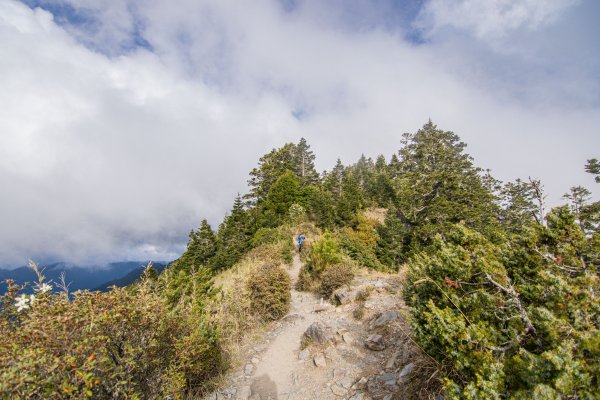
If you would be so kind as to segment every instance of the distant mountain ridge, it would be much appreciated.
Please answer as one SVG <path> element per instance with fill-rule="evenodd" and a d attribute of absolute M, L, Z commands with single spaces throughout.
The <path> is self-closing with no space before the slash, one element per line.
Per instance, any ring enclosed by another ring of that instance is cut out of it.
<path fill-rule="evenodd" d="M 123 287 L 130 285 L 137 281 L 142 275 L 146 267 L 145 265 L 134 269 L 121 278 L 112 280 L 104 283 L 91 290 L 105 292 L 109 290 L 112 286 Z M 168 264 L 158 263 L 153 263 L 152 266 L 159 274 L 165 269 Z"/>
<path fill-rule="evenodd" d="M 59 282 L 61 273 L 64 272 L 67 284 L 70 284 L 69 289 L 73 291 L 86 289 L 91 290 L 102 290 L 98 288 L 108 287 L 114 284 L 118 286 L 123 282 L 135 281 L 149 261 L 127 261 L 111 263 L 104 267 L 83 267 L 61 262 L 41 266 L 44 270 L 44 274 L 46 278 L 46 282 Z M 36 275 L 31 268 L 26 266 L 13 269 L 0 269 L 0 295 L 6 291 L 7 286 L 3 281 L 7 279 L 13 279 L 17 284 L 32 283 L 37 281 Z M 162 261 L 152 262 L 156 269 L 162 271 L 167 262 Z M 25 292 L 31 292 L 33 288 L 29 287 Z M 134 273 L 137 273 L 137 277 L 131 280 Z"/>

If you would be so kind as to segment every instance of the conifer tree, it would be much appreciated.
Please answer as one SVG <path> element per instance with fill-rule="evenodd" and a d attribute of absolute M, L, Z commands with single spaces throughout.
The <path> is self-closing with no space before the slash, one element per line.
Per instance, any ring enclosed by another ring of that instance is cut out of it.
<path fill-rule="evenodd" d="M 600 163 L 596 158 L 587 160 L 587 163 L 585 167 L 586 171 L 587 172 L 592 174 L 595 175 L 595 179 L 596 183 L 600 183 Z"/>
<path fill-rule="evenodd" d="M 244 205 L 239 194 L 236 198 L 230 215 L 226 216 L 219 228 L 216 237 L 217 250 L 212 263 L 214 268 L 218 270 L 229 268 L 238 261 L 249 248 L 251 238 L 253 233 L 248 212 L 244 209 Z"/>
<path fill-rule="evenodd" d="M 342 184 L 344 172 L 345 169 L 339 158 L 338 158 L 334 167 L 331 172 L 325 174 L 323 181 L 323 187 L 331 194 L 334 201 L 338 201 L 341 197 L 343 189 Z"/>
<path fill-rule="evenodd" d="M 254 168 L 250 173 L 251 178 L 248 182 L 251 191 L 245 197 L 252 204 L 259 204 L 265 200 L 273 183 L 282 175 L 287 171 L 295 171 L 295 163 L 297 155 L 296 150 L 296 146 L 292 143 L 288 143 L 278 149 L 274 149 L 260 158 L 258 167 Z"/>
<path fill-rule="evenodd" d="M 399 152 L 401 157 L 400 174 L 395 180 L 398 198 L 396 204 L 398 216 L 405 225 L 409 227 L 404 241 L 407 245 L 406 253 L 413 253 L 429 243 L 435 234 L 444 232 L 450 224 L 461 222 L 482 232 L 494 232 L 497 221 L 498 207 L 495 203 L 495 197 L 485 186 L 481 174 L 481 169 L 475 167 L 470 156 L 464 152 L 466 145 L 452 132 L 440 130 L 430 121 L 416 133 L 403 135 L 403 146 Z"/>
<path fill-rule="evenodd" d="M 275 227 L 285 222 L 291 205 L 299 202 L 300 188 L 300 181 L 292 171 L 288 170 L 276 180 L 270 189 L 264 205 L 264 221 L 263 226 L 268 226 Z"/>
<path fill-rule="evenodd" d="M 353 221 L 356 215 L 357 211 L 364 207 L 364 197 L 357 178 L 351 170 L 345 170 L 342 176 L 341 194 L 336 206 L 336 222 L 340 225 L 346 225 Z"/>
<path fill-rule="evenodd" d="M 319 181 L 319 175 L 315 168 L 314 164 L 315 156 L 306 140 L 302 137 L 299 142 L 295 147 L 294 154 L 294 168 L 293 170 L 300 181 L 301 186 L 304 187 L 317 184 Z"/>
<path fill-rule="evenodd" d="M 207 220 L 203 219 L 198 230 L 191 232 L 187 250 L 190 254 L 195 265 L 208 265 L 211 258 L 215 255 L 216 249 L 216 236 Z"/>
<path fill-rule="evenodd" d="M 505 184 L 501 190 L 501 203 L 502 209 L 500 212 L 500 219 L 503 226 L 507 231 L 514 233 L 518 233 L 534 221 L 534 216 L 536 212 L 537 208 L 534 202 L 534 196 L 533 189 L 530 184 L 519 179 L 514 182 L 509 182 Z"/>

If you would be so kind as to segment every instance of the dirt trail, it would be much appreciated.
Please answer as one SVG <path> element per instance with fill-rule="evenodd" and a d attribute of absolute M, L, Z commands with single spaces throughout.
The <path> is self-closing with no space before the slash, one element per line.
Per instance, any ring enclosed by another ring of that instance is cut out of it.
<path fill-rule="evenodd" d="M 336 307 L 313 294 L 291 290 L 292 299 L 289 314 L 273 326 L 262 343 L 255 345 L 244 357 L 247 361 L 228 375 L 228 386 L 208 396 L 208 399 L 278 400 L 287 399 L 384 399 L 399 398 L 403 378 L 399 376 L 405 371 L 411 357 L 411 351 L 404 333 L 406 328 L 398 311 L 403 305 L 398 295 L 399 285 L 394 275 L 364 274 L 354 279 L 352 286 L 345 289 L 348 296 L 347 304 Z M 301 345 L 303 333 L 316 321 L 324 327 L 330 341 L 324 345 L 313 344 L 303 351 Z M 368 336 L 378 333 L 382 334 L 385 348 L 374 351 L 364 346 Z M 297 253 L 288 271 L 294 285 L 302 265 Z M 388 313 L 389 320 L 375 326 L 373 321 Z M 354 300 L 359 290 L 366 294 L 366 298 L 359 301 Z"/>

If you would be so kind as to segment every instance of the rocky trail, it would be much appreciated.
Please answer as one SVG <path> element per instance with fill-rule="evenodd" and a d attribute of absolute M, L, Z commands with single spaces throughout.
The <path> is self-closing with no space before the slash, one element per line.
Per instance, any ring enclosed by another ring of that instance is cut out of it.
<path fill-rule="evenodd" d="M 410 331 L 403 314 L 404 305 L 401 299 L 401 282 L 397 275 L 389 275 L 365 272 L 355 278 L 350 286 L 339 290 L 334 294 L 340 304 L 335 306 L 311 293 L 292 291 L 292 300 L 289 314 L 273 325 L 262 341 L 250 347 L 240 356 L 242 361 L 239 367 L 228 374 L 223 388 L 208 395 L 207 399 L 279 400 L 292 399 L 377 399 L 414 398 L 415 389 L 411 383 L 413 375 L 436 373 L 434 369 L 419 361 L 418 350 L 409 338 Z M 288 271 L 294 285 L 302 264 L 297 253 Z"/>

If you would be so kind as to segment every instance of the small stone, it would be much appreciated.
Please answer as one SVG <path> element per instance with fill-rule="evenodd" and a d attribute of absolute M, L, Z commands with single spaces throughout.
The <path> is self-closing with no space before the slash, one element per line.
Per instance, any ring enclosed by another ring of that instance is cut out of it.
<path fill-rule="evenodd" d="M 250 364 L 247 364 L 244 369 L 245 376 L 246 375 L 252 375 L 252 374 L 254 371 L 254 365 Z"/>
<path fill-rule="evenodd" d="M 392 394 L 388 394 L 382 399 L 385 400 L 392 400 L 393 396 Z"/>
<path fill-rule="evenodd" d="M 366 387 L 368 380 L 366 377 L 361 377 L 357 383 L 356 384 L 357 388 L 362 389 L 364 389 Z"/>
<path fill-rule="evenodd" d="M 349 389 L 353 386 L 354 380 L 352 377 L 348 376 L 345 377 L 339 381 L 339 384 L 343 387 L 347 389 Z"/>
<path fill-rule="evenodd" d="M 353 396 L 348 399 L 350 400 L 364 400 L 364 395 L 360 392 L 358 392 L 353 395 Z"/>
<path fill-rule="evenodd" d="M 408 375 L 413 371 L 415 366 L 414 363 L 409 363 L 403 368 L 399 375 L 400 378 L 402 378 Z"/>
<path fill-rule="evenodd" d="M 243 386 L 238 390 L 236 398 L 238 400 L 247 400 L 251 395 L 251 388 L 248 386 Z"/>
<path fill-rule="evenodd" d="M 301 350 L 298 355 L 298 359 L 303 361 L 307 360 L 310 356 L 310 352 L 309 349 L 303 349 L 305 350 Z"/>
<path fill-rule="evenodd" d="M 377 380 L 386 386 L 392 386 L 396 384 L 396 375 L 393 373 L 383 373 L 376 378 Z"/>
<path fill-rule="evenodd" d="M 326 363 L 325 357 L 322 353 L 318 353 L 313 359 L 315 366 L 320 367 L 326 367 L 327 364 Z"/>
<path fill-rule="evenodd" d="M 347 390 L 343 388 L 336 384 L 336 385 L 331 386 L 331 391 L 337 396 L 342 397 L 346 395 L 347 394 Z"/>
<path fill-rule="evenodd" d="M 300 314 L 296 313 L 292 313 L 294 314 L 289 314 L 283 317 L 282 320 L 286 321 L 289 320 L 304 319 L 304 316 Z"/>
<path fill-rule="evenodd" d="M 347 371 L 342 369 L 337 369 L 337 368 L 333 370 L 333 380 L 337 382 L 339 381 L 346 376 Z"/>
<path fill-rule="evenodd" d="M 394 352 L 392 356 L 388 359 L 386 363 L 385 368 L 387 370 L 393 369 L 396 361 L 399 355 L 399 352 L 397 351 L 395 352 Z"/>
<path fill-rule="evenodd" d="M 261 345 L 257 345 L 253 348 L 255 352 L 261 352 L 267 349 L 268 347 L 268 346 L 264 344 L 259 344 Z"/>
<path fill-rule="evenodd" d="M 342 334 L 342 338 L 345 343 L 350 344 L 354 341 L 351 334 L 347 332 L 346 332 Z"/>
<path fill-rule="evenodd" d="M 254 357 L 251 359 L 251 363 L 255 365 L 257 365 L 260 361 L 257 357 Z"/>
<path fill-rule="evenodd" d="M 365 346 L 369 349 L 375 351 L 381 351 L 385 349 L 386 348 L 383 337 L 380 335 L 369 335 L 365 341 Z"/>

